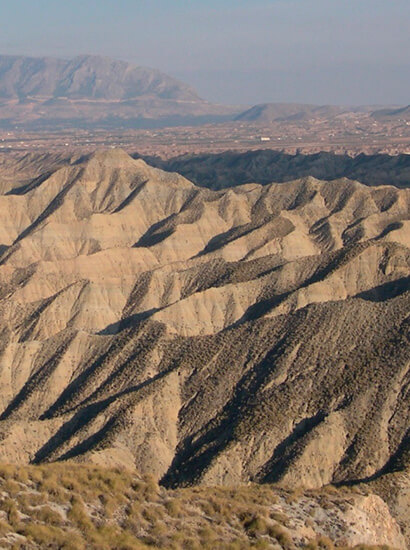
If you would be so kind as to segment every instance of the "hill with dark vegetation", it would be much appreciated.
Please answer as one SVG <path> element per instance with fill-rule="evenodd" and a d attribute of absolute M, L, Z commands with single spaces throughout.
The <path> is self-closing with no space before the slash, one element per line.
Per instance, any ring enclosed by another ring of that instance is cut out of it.
<path fill-rule="evenodd" d="M 308 155 L 302 154 L 293 155 L 273 150 L 261 150 L 257 151 L 213 153 L 184 155 L 164 160 L 158 157 L 144 157 L 150 164 L 168 171 L 180 173 L 198 185 L 216 190 L 249 183 L 258 183 L 264 185 L 274 182 L 285 182 L 304 177 L 312 176 L 319 179 L 328 181 L 343 178 L 359 181 L 367 185 L 392 185 L 401 188 L 410 188 L 410 155 L 404 154 L 393 156 L 382 154 L 369 155 L 361 154 L 354 157 L 325 152 Z M 133 155 L 138 158 L 139 154 Z"/>
<path fill-rule="evenodd" d="M 270 124 L 273 122 L 305 120 L 316 118 L 321 118 L 330 119 L 347 112 L 352 113 L 368 112 L 371 108 L 367 106 L 359 106 L 355 107 L 351 106 L 320 105 L 289 103 L 265 103 L 256 105 L 238 115 L 235 120 L 239 121 L 266 124 Z"/>
<path fill-rule="evenodd" d="M 410 121 L 410 105 L 394 109 L 383 109 L 377 110 L 372 113 L 372 116 L 377 119 L 388 120 L 399 120 Z"/>

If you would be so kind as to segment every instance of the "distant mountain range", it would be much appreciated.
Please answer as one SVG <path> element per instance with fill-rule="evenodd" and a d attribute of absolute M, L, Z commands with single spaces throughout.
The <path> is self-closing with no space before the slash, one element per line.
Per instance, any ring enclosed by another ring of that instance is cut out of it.
<path fill-rule="evenodd" d="M 0 56 L 0 128 L 53 129 L 68 128 L 134 128 L 185 125 L 229 121 L 239 121 L 259 124 L 269 124 L 280 121 L 308 120 L 313 118 L 330 119 L 348 112 L 370 113 L 377 118 L 409 117 L 409 107 L 342 106 L 277 103 L 258 104 L 244 111 L 242 107 L 213 104 L 201 98 L 192 87 L 155 69 L 137 66 L 126 62 L 99 56 L 86 55 L 67 60 L 44 57 L 5 56 Z"/>
<path fill-rule="evenodd" d="M 86 55 L 69 60 L 15 56 L 0 56 L 0 127 L 17 125 L 35 128 L 67 126 L 146 126 L 222 120 L 238 113 L 239 109 L 227 106 L 215 105 L 201 99 L 193 88 L 155 69 L 140 67 L 124 62 L 103 57 Z"/>
<path fill-rule="evenodd" d="M 156 98 L 189 101 L 201 101 L 196 92 L 187 85 L 154 69 L 133 66 L 128 63 L 103 57 L 86 55 L 69 60 L 64 60 L 45 57 L 37 58 L 14 56 L 0 56 L 0 98 L 17 98 L 22 100 L 35 97 L 74 99 L 130 100 L 149 95 Z"/>
<path fill-rule="evenodd" d="M 397 119 L 398 120 L 403 120 L 410 121 L 410 105 L 409 105 L 395 109 L 382 109 L 372 113 L 372 116 L 378 119 L 393 120 Z"/>
<path fill-rule="evenodd" d="M 319 105 L 289 103 L 266 103 L 256 105 L 245 111 L 237 116 L 235 120 L 249 122 L 269 124 L 273 122 L 306 120 L 316 118 L 331 119 L 339 115 L 346 113 L 370 113 L 377 116 L 378 113 L 383 112 L 392 113 L 404 110 L 402 109 L 386 109 L 379 106 L 365 106 L 367 105 L 358 106 Z"/>

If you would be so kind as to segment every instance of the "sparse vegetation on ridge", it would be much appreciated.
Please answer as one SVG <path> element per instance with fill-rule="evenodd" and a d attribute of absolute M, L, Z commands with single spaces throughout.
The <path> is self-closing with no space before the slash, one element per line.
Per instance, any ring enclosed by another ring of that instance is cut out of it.
<path fill-rule="evenodd" d="M 301 492 L 293 497 L 292 516 L 280 511 L 291 494 L 273 486 L 252 484 L 235 488 L 217 487 L 198 487 L 174 490 L 167 490 L 157 485 L 150 476 L 140 476 L 130 471 L 64 463 L 36 466 L 0 465 L 0 547 L 18 549 L 43 548 L 73 550 L 88 549 L 127 550 L 155 548 L 181 550 L 218 548 L 228 550 L 281 548 L 288 550 L 299 548 L 334 550 L 334 541 L 322 532 L 338 533 L 322 513 L 321 519 L 315 519 L 311 509 L 321 510 L 321 499 L 327 496 L 331 508 L 339 509 L 350 506 L 355 494 L 345 489 L 334 490 L 330 493 L 314 492 Z M 364 550 L 370 546 L 360 545 L 356 549 Z M 338 548 L 348 548 L 339 544 Z"/>

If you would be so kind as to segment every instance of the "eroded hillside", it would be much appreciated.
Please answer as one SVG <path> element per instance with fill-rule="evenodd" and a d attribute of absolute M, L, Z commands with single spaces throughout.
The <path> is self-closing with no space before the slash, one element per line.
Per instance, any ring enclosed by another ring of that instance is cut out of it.
<path fill-rule="evenodd" d="M 149 474 L 171 487 L 196 483 L 233 484 L 249 481 L 275 482 L 285 487 L 319 488 L 327 484 L 376 478 L 379 474 L 408 467 L 409 385 L 409 191 L 388 186 L 371 188 L 348 180 L 321 182 L 311 177 L 284 184 L 250 184 L 219 192 L 199 188 L 181 176 L 161 171 L 116 150 L 76 159 L 24 183 L 2 182 L 1 210 L 0 308 L 2 337 L 0 341 L 0 462 L 31 463 L 70 459 L 108 466 L 124 465 Z"/>

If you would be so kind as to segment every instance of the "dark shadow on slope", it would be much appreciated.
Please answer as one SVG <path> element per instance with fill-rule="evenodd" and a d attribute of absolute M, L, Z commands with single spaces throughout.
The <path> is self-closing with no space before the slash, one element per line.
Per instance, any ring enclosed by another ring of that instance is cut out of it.
<path fill-rule="evenodd" d="M 139 377 L 144 371 L 145 358 L 153 349 L 158 341 L 163 336 L 164 326 L 159 325 L 151 332 L 142 334 L 137 340 L 137 344 L 130 355 L 116 366 L 103 381 L 99 382 L 98 386 L 89 395 L 83 399 L 81 406 L 87 406 L 87 404 L 98 401 L 110 396 L 112 393 L 112 388 L 117 384 L 125 383 L 128 386 L 134 382 L 133 387 L 137 387 L 145 382 Z M 170 367 L 158 373 L 158 375 L 168 372 L 174 369 Z M 117 390 L 117 396 L 123 392 L 127 392 L 127 388 L 121 390 Z M 136 384 L 135 376 L 140 380 Z"/>
<path fill-rule="evenodd" d="M 141 236 L 139 240 L 132 246 L 135 248 L 144 247 L 148 247 L 153 246 L 161 242 L 170 236 L 174 232 L 174 228 L 166 228 L 166 225 L 170 223 L 172 219 L 176 217 L 176 214 L 173 214 L 168 217 L 154 224 L 147 230 L 145 234 Z M 165 229 L 161 231 L 161 230 L 165 225 Z"/>
<path fill-rule="evenodd" d="M 77 392 L 79 388 L 85 386 L 87 380 L 104 362 L 109 356 L 111 349 L 109 349 L 100 356 L 86 369 L 66 387 L 62 393 L 50 408 L 41 415 L 40 420 L 46 420 L 53 417 L 59 409 L 63 408 L 66 404 Z"/>
<path fill-rule="evenodd" d="M 238 383 L 234 394 L 219 413 L 219 419 L 215 426 L 215 418 L 211 419 L 201 430 L 202 436 L 197 433 L 189 436 L 176 449 L 175 456 L 168 470 L 160 481 L 163 486 L 171 488 L 181 485 L 189 485 L 196 482 L 202 473 L 211 464 L 212 460 L 222 452 L 233 439 L 235 431 L 243 417 L 243 410 L 252 406 L 253 396 L 257 394 L 258 389 L 265 384 L 266 379 L 271 373 L 274 367 L 276 358 L 280 356 L 283 350 L 285 339 L 280 339 L 259 363 L 250 371 L 244 374 Z"/>
<path fill-rule="evenodd" d="M 151 165 L 172 172 L 178 172 L 199 186 L 217 190 L 236 186 L 246 183 L 258 183 L 264 185 L 274 182 L 282 183 L 309 176 L 328 181 L 336 180 L 344 177 L 370 185 L 392 185 L 403 188 L 409 188 L 410 155 L 404 154 L 391 156 L 386 154 L 367 155 L 363 153 L 354 157 L 324 151 L 313 154 L 293 154 L 272 150 L 263 150 L 241 152 L 229 151 L 218 153 L 187 154 L 165 160 L 158 157 L 134 154 L 133 158 L 142 158 Z"/>
<path fill-rule="evenodd" d="M 15 242 L 16 243 L 20 241 L 32 232 L 48 217 L 56 210 L 61 206 L 63 201 L 65 197 L 77 181 L 81 174 L 81 172 L 75 176 L 55 197 L 49 204 L 36 220 L 28 227 L 18 236 Z"/>
<path fill-rule="evenodd" d="M 383 284 L 366 291 L 364 291 L 355 295 L 356 298 L 360 298 L 368 301 L 375 302 L 382 302 L 396 297 L 401 295 L 410 290 L 410 277 L 402 277 L 402 278 L 389 282 Z"/>
<path fill-rule="evenodd" d="M 255 303 L 248 307 L 248 308 L 240 319 L 233 324 L 232 327 L 236 327 L 245 322 L 249 321 L 253 321 L 263 316 L 273 309 L 281 304 L 287 297 L 291 295 L 293 291 L 289 291 L 284 293 L 276 295 L 270 298 L 265 299 Z"/>
<path fill-rule="evenodd" d="M 43 211 L 33 223 L 20 233 L 16 239 L 11 247 L 9 247 L 9 254 L 12 254 L 14 248 L 20 241 L 26 237 L 31 233 L 48 217 L 56 210 L 61 206 L 65 197 L 81 176 L 84 170 L 82 168 L 65 186 L 54 198 Z M 0 265 L 4 263 L 8 256 L 6 253 L 0 261 Z"/>
<path fill-rule="evenodd" d="M 150 231 L 149 233 L 144 235 L 137 243 L 132 246 L 136 248 L 143 247 L 150 247 L 160 243 L 165 240 L 173 234 L 173 230 L 168 230 L 163 232 L 155 233 Z"/>
<path fill-rule="evenodd" d="M 88 405 L 80 409 L 71 419 L 61 426 L 57 432 L 36 454 L 32 462 L 37 464 L 48 459 L 64 442 L 68 440 L 88 424 L 100 413 L 117 400 L 129 394 L 137 392 L 163 378 L 171 372 L 174 368 L 170 368 L 157 374 L 151 378 L 135 386 L 126 389 L 120 392 L 102 400 Z M 70 458 L 77 456 L 90 449 L 84 447 L 85 442 L 81 442 L 63 456 L 70 455 Z M 104 431 L 106 424 L 104 428 L 90 438 L 96 437 Z"/>
<path fill-rule="evenodd" d="M 297 453 L 297 448 L 298 444 L 303 438 L 307 434 L 318 425 L 323 422 L 327 415 L 324 411 L 318 411 L 314 416 L 304 419 L 297 424 L 296 425 L 290 435 L 285 438 L 275 449 L 271 458 L 266 464 L 263 469 L 268 472 L 259 481 L 265 483 L 274 483 L 278 481 L 286 470 L 289 464 Z"/>
<path fill-rule="evenodd" d="M 250 306 L 245 312 L 242 317 L 230 326 L 235 327 L 247 321 L 252 321 L 261 317 L 279 305 L 285 300 L 294 292 L 324 279 L 337 269 L 346 263 L 351 258 L 361 253 L 370 243 L 359 243 L 361 244 L 347 246 L 331 255 L 329 260 L 326 264 L 321 266 L 308 278 L 296 287 L 286 292 L 263 299 Z"/>
<path fill-rule="evenodd" d="M 393 222 L 384 228 L 382 232 L 376 237 L 376 240 L 379 240 L 383 238 L 391 232 L 402 228 L 404 223 L 400 222 Z"/>
<path fill-rule="evenodd" d="M 51 177 L 54 172 L 53 171 L 47 172 L 32 180 L 28 183 L 24 185 L 10 190 L 4 195 L 15 195 L 19 196 L 24 195 L 36 188 L 46 181 Z"/>
<path fill-rule="evenodd" d="M 149 180 L 145 180 L 134 188 L 129 194 L 120 204 L 120 205 L 116 207 L 113 213 L 117 213 L 124 209 L 127 205 L 131 203 L 132 201 L 139 193 L 148 181 Z"/>
<path fill-rule="evenodd" d="M 19 392 L 9 404 L 0 416 L 0 421 L 4 421 L 24 403 L 36 389 L 38 389 L 42 384 L 50 375 L 58 365 L 58 360 L 64 352 L 68 343 L 74 338 L 71 336 L 68 342 L 64 342 L 52 357 L 37 371 L 32 375 L 24 385 Z"/>
<path fill-rule="evenodd" d="M 152 308 L 152 309 L 131 315 L 117 322 L 111 324 L 106 327 L 97 333 L 99 335 L 113 335 L 117 334 L 125 329 L 138 326 L 138 324 L 147 319 L 157 312 L 163 308 Z"/>
<path fill-rule="evenodd" d="M 226 245 L 235 240 L 245 236 L 249 234 L 263 226 L 266 221 L 265 219 L 262 223 L 256 224 L 251 222 L 237 227 L 232 228 L 211 238 L 203 250 L 198 253 L 194 258 L 202 256 L 212 252 Z"/>
<path fill-rule="evenodd" d="M 108 420 L 106 424 L 98 431 L 62 455 L 57 461 L 63 461 L 71 459 L 83 454 L 89 451 L 97 445 L 104 440 L 104 439 L 115 426 L 118 419 L 116 415 Z"/>
<path fill-rule="evenodd" d="M 48 419 L 69 412 L 82 406 L 94 396 L 96 392 L 96 387 L 86 395 L 81 398 L 81 404 L 67 407 L 71 400 L 78 400 L 78 394 L 85 388 L 90 387 L 90 379 L 92 388 L 94 384 L 92 380 L 101 370 L 101 368 L 105 366 L 107 362 L 112 364 L 118 349 L 118 341 L 123 345 L 125 343 L 117 338 L 109 346 L 107 350 L 98 357 L 81 373 L 69 384 L 58 398 L 40 418 L 40 420 Z M 132 334 L 133 337 L 138 336 L 138 342 L 144 341 L 145 335 L 134 332 Z M 158 333 L 156 333 L 155 328 L 151 327 L 151 331 L 149 333 L 149 337 L 158 337 Z M 98 388 L 107 383 L 107 378 L 103 381 L 97 382 Z M 118 372 L 118 368 L 114 373 L 109 374 L 108 382 Z M 128 357 L 127 362 L 133 359 Z M 156 324 L 161 329 L 162 325 Z"/>
<path fill-rule="evenodd" d="M 352 486 L 363 483 L 368 483 L 374 481 L 387 474 L 404 471 L 410 466 L 410 428 L 403 438 L 397 449 L 388 460 L 385 465 L 372 475 L 367 477 L 349 481 L 343 481 L 334 483 L 335 486 Z"/>
<path fill-rule="evenodd" d="M 67 440 L 71 437 L 87 424 L 101 412 L 110 404 L 110 400 L 105 400 L 105 401 L 94 403 L 82 409 L 73 416 L 69 421 L 62 425 L 60 429 L 56 433 L 45 445 L 39 449 L 32 461 L 34 464 L 39 463 L 45 460 L 63 444 Z"/>

